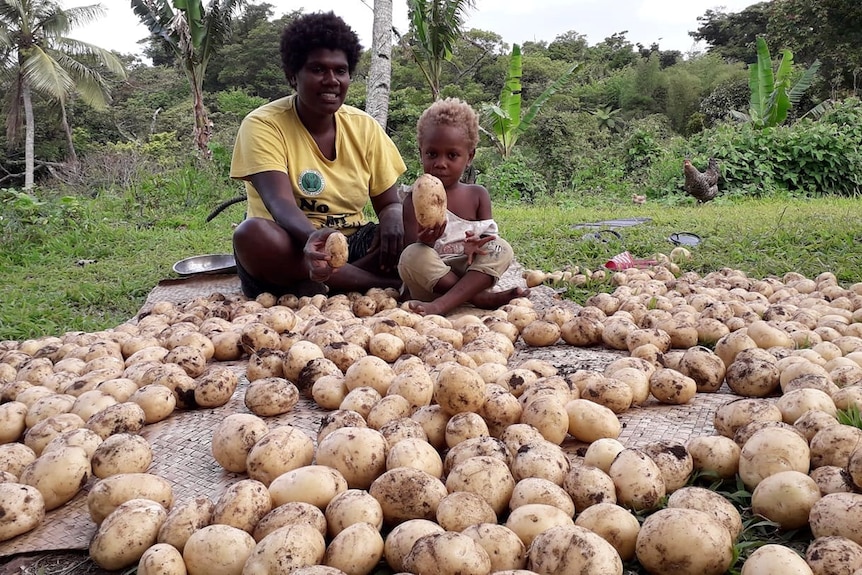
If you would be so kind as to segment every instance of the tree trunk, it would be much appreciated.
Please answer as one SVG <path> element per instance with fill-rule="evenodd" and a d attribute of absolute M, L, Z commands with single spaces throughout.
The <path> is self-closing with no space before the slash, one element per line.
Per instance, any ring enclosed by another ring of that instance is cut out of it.
<path fill-rule="evenodd" d="M 61 124 L 66 138 L 67 146 L 67 163 L 73 169 L 77 166 L 78 160 L 74 144 L 72 132 L 68 122 L 65 103 L 62 100 L 59 102 L 61 110 Z"/>
<path fill-rule="evenodd" d="M 366 89 L 366 111 L 385 129 L 387 125 L 391 78 L 392 24 L 392 0 L 375 0 L 370 69 Z"/>
<path fill-rule="evenodd" d="M 211 130 L 212 126 L 203 102 L 203 88 L 202 90 L 203 76 L 202 71 L 193 70 L 189 75 L 193 95 L 195 122 L 194 137 L 196 145 L 201 155 L 205 159 L 211 159 L 211 152 L 208 145 L 211 135 Z"/>
<path fill-rule="evenodd" d="M 30 87 L 25 80 L 22 90 L 22 96 L 25 114 L 25 177 L 24 190 L 29 191 L 34 187 L 35 147 L 35 128 Z"/>

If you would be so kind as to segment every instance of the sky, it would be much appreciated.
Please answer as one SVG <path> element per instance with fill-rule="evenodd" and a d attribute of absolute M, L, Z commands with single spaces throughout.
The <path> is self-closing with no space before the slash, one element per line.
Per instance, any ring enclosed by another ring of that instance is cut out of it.
<path fill-rule="evenodd" d="M 475 0 L 476 9 L 468 11 L 466 28 L 476 28 L 497 33 L 509 44 L 531 41 L 552 41 L 559 35 L 572 31 L 585 35 L 589 44 L 593 45 L 616 32 L 627 31 L 626 38 L 634 44 L 649 45 L 657 41 L 662 50 L 678 50 L 685 53 L 705 47 L 695 45 L 688 32 L 698 29 L 697 17 L 704 14 L 706 10 L 722 8 L 729 12 L 738 12 L 755 3 L 749 0 Z M 99 0 L 107 15 L 92 25 L 76 29 L 70 36 L 122 53 L 140 53 L 137 41 L 147 36 L 147 30 L 136 18 L 127 0 Z M 300 9 L 305 12 L 331 10 L 345 19 L 355 30 L 366 48 L 370 47 L 373 16 L 373 0 L 266 0 L 274 6 L 275 17 Z M 393 0 L 393 18 L 396 29 L 407 31 L 407 0 Z M 92 0 L 61 0 L 60 5 L 67 7 L 93 4 Z M 255 4 L 261 4 L 263 0 L 251 0 Z"/>

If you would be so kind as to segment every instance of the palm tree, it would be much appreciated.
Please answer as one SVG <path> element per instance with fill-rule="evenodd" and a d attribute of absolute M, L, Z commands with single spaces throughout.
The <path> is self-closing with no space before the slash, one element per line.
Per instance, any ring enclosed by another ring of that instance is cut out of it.
<path fill-rule="evenodd" d="M 211 124 L 203 102 L 203 82 L 207 66 L 212 56 L 223 46 L 230 36 L 232 18 L 235 12 L 246 5 L 247 0 L 210 0 L 205 8 L 202 0 L 131 0 L 131 5 L 136 15 L 162 43 L 164 47 L 176 56 L 186 75 L 192 92 L 195 121 L 194 138 L 199 151 L 206 159 L 211 156 L 208 145 L 211 133 Z"/>
<path fill-rule="evenodd" d="M 387 124 L 391 79 L 392 23 L 392 0 L 374 0 L 374 17 L 373 24 L 370 68 L 366 88 L 366 110 L 385 129 Z"/>
<path fill-rule="evenodd" d="M 32 101 L 34 93 L 42 94 L 58 103 L 61 113 L 61 120 L 67 139 L 69 164 L 75 164 L 77 159 L 66 115 L 66 103 L 73 94 L 96 109 L 104 109 L 111 98 L 107 80 L 89 64 L 94 61 L 121 78 L 125 78 L 125 71 L 120 61 L 111 52 L 88 43 L 66 37 L 73 27 L 91 22 L 105 13 L 100 5 L 95 5 L 64 9 L 52 0 L 0 0 L 0 63 L 4 74 L 9 80 L 5 101 L 7 139 L 10 144 L 19 140 L 21 125 L 25 127 L 25 190 L 32 189 L 34 182 L 35 156 L 35 122 Z"/>
<path fill-rule="evenodd" d="M 408 14 L 410 22 L 412 41 L 409 48 L 417 64 L 428 82 L 434 100 L 439 99 L 441 74 L 443 62 L 451 60 L 454 46 L 461 35 L 461 31 L 468 9 L 475 8 L 475 0 L 409 0 Z"/>

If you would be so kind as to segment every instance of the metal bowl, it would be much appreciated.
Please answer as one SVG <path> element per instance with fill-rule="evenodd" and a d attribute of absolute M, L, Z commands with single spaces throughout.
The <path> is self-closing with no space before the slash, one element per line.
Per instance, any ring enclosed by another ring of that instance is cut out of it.
<path fill-rule="evenodd" d="M 236 262 L 233 254 L 209 254 L 190 257 L 176 262 L 173 266 L 173 271 L 180 275 L 185 276 L 201 274 L 223 274 L 234 273 L 236 270 Z"/>

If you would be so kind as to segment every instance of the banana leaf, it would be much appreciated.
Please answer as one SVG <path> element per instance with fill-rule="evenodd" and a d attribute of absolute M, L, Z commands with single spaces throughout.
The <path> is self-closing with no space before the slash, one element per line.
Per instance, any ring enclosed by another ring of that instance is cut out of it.
<path fill-rule="evenodd" d="M 750 108 L 752 117 L 767 118 L 769 102 L 775 88 L 771 57 L 766 42 L 762 37 L 757 37 L 757 62 L 749 65 L 749 85 L 751 93 Z"/>

